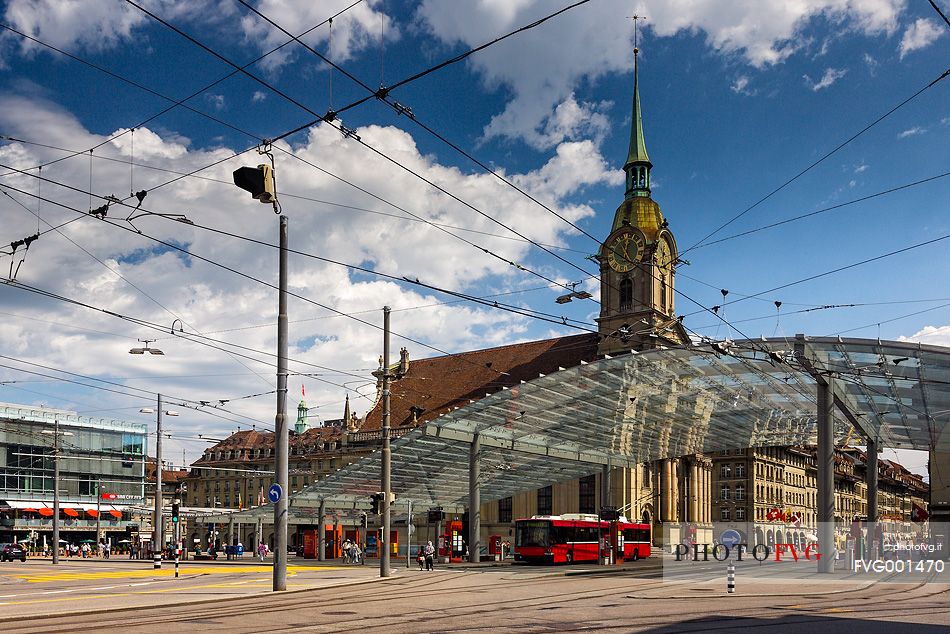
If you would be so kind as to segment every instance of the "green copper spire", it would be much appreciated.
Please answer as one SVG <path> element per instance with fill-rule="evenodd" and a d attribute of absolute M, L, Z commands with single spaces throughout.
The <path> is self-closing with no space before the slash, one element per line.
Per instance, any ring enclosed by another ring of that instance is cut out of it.
<path fill-rule="evenodd" d="M 634 196 L 650 196 L 650 169 L 652 165 L 649 159 L 645 144 L 643 130 L 638 87 L 638 49 L 634 48 L 635 61 L 634 76 L 634 91 L 632 109 L 631 133 L 628 154 L 624 167 L 626 174 L 626 185 L 625 198 L 630 198 Z"/>

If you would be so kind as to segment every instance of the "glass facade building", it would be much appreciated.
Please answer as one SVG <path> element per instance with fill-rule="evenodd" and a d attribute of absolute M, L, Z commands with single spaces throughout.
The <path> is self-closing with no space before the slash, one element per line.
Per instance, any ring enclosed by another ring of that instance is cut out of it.
<path fill-rule="evenodd" d="M 36 545 L 48 542 L 52 532 L 55 442 L 57 421 L 59 432 L 59 471 L 60 529 L 62 538 L 74 543 L 80 540 L 115 537 L 131 528 L 132 518 L 148 505 L 145 499 L 145 472 L 146 426 L 138 423 L 82 416 L 74 412 L 38 407 L 0 403 L 0 541 L 29 541 Z"/>

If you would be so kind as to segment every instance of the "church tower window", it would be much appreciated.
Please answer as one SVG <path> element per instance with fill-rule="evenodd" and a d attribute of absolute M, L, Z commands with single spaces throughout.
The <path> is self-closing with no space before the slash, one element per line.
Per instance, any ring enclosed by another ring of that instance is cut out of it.
<path fill-rule="evenodd" d="M 620 295 L 619 309 L 623 311 L 632 309 L 633 301 L 633 282 L 628 278 L 624 278 L 620 283 L 619 287 Z"/>

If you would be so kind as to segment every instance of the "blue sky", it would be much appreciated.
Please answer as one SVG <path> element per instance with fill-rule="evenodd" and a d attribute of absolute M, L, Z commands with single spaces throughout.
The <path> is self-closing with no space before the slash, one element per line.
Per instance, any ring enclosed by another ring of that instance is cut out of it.
<path fill-rule="evenodd" d="M 595 237 L 605 237 L 622 194 L 622 165 L 629 136 L 634 12 L 648 17 L 641 33 L 640 81 L 645 133 L 653 168 L 653 197 L 662 206 L 688 265 L 678 269 L 676 307 L 694 333 L 714 337 L 842 334 L 950 345 L 947 239 L 775 291 L 771 289 L 948 235 L 949 176 L 828 211 L 821 210 L 950 172 L 948 79 L 940 81 L 720 231 L 712 233 L 946 71 L 949 29 L 927 2 L 812 0 L 797 3 L 685 1 L 642 3 L 595 0 L 392 92 L 417 118 Z M 267 356 L 235 347 L 229 355 L 170 334 L 176 318 L 185 330 L 260 351 L 274 350 L 275 302 L 271 288 L 150 240 L 157 238 L 271 284 L 277 280 L 273 250 L 153 215 L 122 222 L 131 210 L 109 209 L 109 224 L 87 217 L 46 233 L 86 210 L 146 189 L 142 208 L 155 214 L 183 214 L 198 224 L 273 244 L 278 226 L 272 212 L 229 184 L 232 169 L 262 161 L 255 152 L 228 158 L 366 96 L 367 91 L 295 43 L 248 67 L 263 83 L 239 74 L 210 87 L 234 68 L 125 1 L 6 1 L 2 24 L 96 66 L 98 70 L 7 30 L 0 37 L 0 159 L 4 167 L 0 241 L 4 245 L 41 230 L 17 273 L 17 282 L 167 328 L 165 332 L 3 285 L 0 349 L 7 356 L 193 400 L 230 400 L 228 412 L 191 413 L 170 423 L 183 438 L 198 428 L 212 436 L 272 420 L 274 373 Z M 372 99 L 339 115 L 361 139 L 471 205 L 467 207 L 322 123 L 280 140 L 274 152 L 283 209 L 290 219 L 292 249 L 478 296 L 506 293 L 504 301 L 592 327 L 599 307 L 593 302 L 553 303 L 563 291 L 546 280 L 596 289 L 595 242 L 512 189 L 391 108 Z M 467 303 L 449 303 L 445 295 L 298 255 L 291 258 L 291 290 L 313 301 L 291 301 L 294 371 L 321 375 L 298 379 L 321 418 L 339 418 L 346 389 L 360 414 L 374 393 L 367 380 L 382 347 L 379 331 L 333 310 L 379 325 L 382 304 L 393 306 L 394 350 L 406 345 L 415 358 L 580 331 Z M 303 40 L 375 90 L 567 6 L 551 0 L 357 2 Z M 139 4 L 231 62 L 243 66 L 289 39 L 238 2 L 151 0 Z M 88 413 L 134 419 L 145 400 L 54 382 L 2 368 L 0 400 L 67 407 Z M 250 4 L 295 35 L 323 22 L 353 2 L 260 1 Z M 157 339 L 165 357 L 131 357 L 125 352 L 141 338 Z M 814 211 L 811 217 L 711 245 L 706 243 Z M 201 443 L 172 438 L 172 456 L 200 451 Z M 721 289 L 729 289 L 725 326 L 706 310 L 722 303 Z M 518 238 L 487 216 L 546 246 L 562 260 Z M 0 257 L 5 277 L 23 251 Z M 174 173 L 202 169 L 198 175 L 162 186 Z M 160 114 L 170 103 L 142 88 L 188 104 Z M 444 231 L 405 216 L 408 212 L 444 226 Z M 503 263 L 514 260 L 536 275 Z"/>

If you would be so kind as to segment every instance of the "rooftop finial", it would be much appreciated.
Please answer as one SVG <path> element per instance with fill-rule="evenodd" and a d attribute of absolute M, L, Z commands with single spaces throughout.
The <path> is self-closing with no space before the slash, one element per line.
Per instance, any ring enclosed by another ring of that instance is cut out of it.
<path fill-rule="evenodd" d="M 643 132 L 638 85 L 638 38 L 639 20 L 645 20 L 645 17 L 639 15 L 629 16 L 635 23 L 634 72 L 634 87 L 630 141 L 628 155 L 624 165 L 626 179 L 625 200 L 637 196 L 650 197 L 650 170 L 652 166 L 647 153 Z"/>
<path fill-rule="evenodd" d="M 635 33 L 634 50 L 635 58 L 638 54 L 638 20 L 646 20 L 645 16 L 633 15 L 628 18 L 634 20 L 635 24 Z"/>

